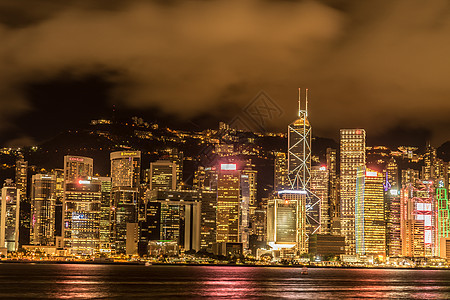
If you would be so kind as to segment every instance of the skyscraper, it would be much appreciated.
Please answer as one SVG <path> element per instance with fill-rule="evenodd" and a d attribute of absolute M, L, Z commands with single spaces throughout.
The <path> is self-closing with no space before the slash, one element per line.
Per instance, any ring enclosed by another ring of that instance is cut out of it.
<path fill-rule="evenodd" d="M 90 256 L 98 253 L 100 245 L 100 224 L 101 202 L 101 183 L 97 180 L 82 179 L 65 183 L 65 190 L 63 222 L 64 242 L 65 247 L 69 249 L 71 254 L 83 256 Z"/>
<path fill-rule="evenodd" d="M 218 174 L 217 191 L 217 219 L 216 223 L 217 229 L 217 235 L 216 240 L 218 243 L 223 242 L 239 242 L 239 226 L 240 204 L 240 173 L 235 163 L 230 163 L 226 164 L 224 163 L 220 165 L 220 169 Z"/>
<path fill-rule="evenodd" d="M 275 154 L 274 163 L 274 190 L 275 192 L 283 190 L 289 187 L 288 180 L 288 169 L 287 162 L 286 153 L 282 152 L 278 152 Z"/>
<path fill-rule="evenodd" d="M 111 237 L 112 247 L 116 254 L 126 254 L 127 223 L 137 223 L 138 219 L 138 205 L 140 183 L 141 151 L 118 151 L 110 153 L 111 165 L 111 215 L 110 219 L 111 223 Z"/>
<path fill-rule="evenodd" d="M 69 249 L 71 253 L 81 255 L 90 255 L 95 254 L 98 249 L 99 243 L 99 233 L 97 232 L 99 228 L 100 194 L 95 185 L 91 185 L 90 179 L 93 174 L 93 158 L 69 155 L 64 157 L 64 195 L 62 209 L 62 236 L 64 240 L 64 246 Z"/>
<path fill-rule="evenodd" d="M 355 209 L 355 233 L 356 253 L 364 255 L 386 255 L 386 240 L 384 212 L 383 174 L 360 165 L 357 170 Z"/>
<path fill-rule="evenodd" d="M 340 203 L 341 219 L 341 232 L 344 236 L 346 240 L 346 254 L 356 254 L 355 241 L 355 201 L 356 189 L 357 167 L 365 166 L 365 130 L 361 129 L 341 129 L 340 132 Z"/>
<path fill-rule="evenodd" d="M 24 160 L 23 156 L 20 156 L 18 160 L 16 162 L 15 174 L 15 178 L 16 188 L 20 190 L 20 196 L 22 203 L 26 198 L 27 200 L 27 176 L 28 162 Z"/>
<path fill-rule="evenodd" d="M 56 179 L 54 175 L 40 174 L 32 175 L 31 194 L 31 213 L 32 217 L 31 238 L 31 243 L 35 245 L 55 245 L 55 214 L 56 194 L 55 190 L 56 184 Z"/>
<path fill-rule="evenodd" d="M 94 179 L 96 179 L 100 182 L 101 186 L 101 201 L 100 224 L 100 252 L 111 252 L 111 247 L 110 223 L 111 209 L 111 196 L 112 184 L 111 177 L 99 177 Z"/>
<path fill-rule="evenodd" d="M 436 229 L 435 224 L 436 218 L 435 193 L 433 181 L 416 181 L 416 184 L 409 184 L 401 190 L 401 231 L 402 255 L 409 257 L 430 257 L 436 255 Z"/>
<path fill-rule="evenodd" d="M 9 251 L 18 251 L 19 233 L 19 226 L 20 204 L 20 191 L 14 184 L 11 179 L 7 179 L 4 184 L 2 191 L 1 205 L 0 212 L 0 247 L 5 247 Z"/>
<path fill-rule="evenodd" d="M 301 253 L 307 252 L 306 239 L 306 224 L 305 209 L 306 191 L 280 191 L 280 198 L 273 199 L 269 199 L 267 206 L 267 240 L 272 249 L 295 248 Z"/>
<path fill-rule="evenodd" d="M 318 197 L 320 210 L 318 210 L 319 214 L 314 218 L 320 220 L 320 228 L 318 233 L 326 234 L 330 233 L 331 226 L 330 207 L 328 200 L 328 190 L 329 178 L 328 171 L 326 166 L 313 166 L 311 169 L 311 192 Z M 317 210 L 312 210 L 315 212 Z"/>
<path fill-rule="evenodd" d="M 175 190 L 177 187 L 177 169 L 176 164 L 167 160 L 159 160 L 150 164 L 150 190 Z"/>
<path fill-rule="evenodd" d="M 288 172 L 289 188 L 293 190 L 307 191 L 306 198 L 307 235 L 312 235 L 320 229 L 320 200 L 315 194 L 310 192 L 311 168 L 311 143 L 312 129 L 307 117 L 308 117 L 307 107 L 308 103 L 308 89 L 306 89 L 305 100 L 305 106 L 302 110 L 301 103 L 301 92 L 299 88 L 299 110 L 298 114 L 299 118 L 288 126 Z"/>
<path fill-rule="evenodd" d="M 443 247 L 443 244 L 447 244 L 450 238 L 450 202 L 449 204 L 447 189 L 444 187 L 445 185 L 443 180 L 441 180 L 436 191 L 437 211 L 438 214 L 437 219 L 437 233 L 438 251 L 438 255 L 442 257 L 447 257 L 446 253 L 442 253 L 442 249 L 444 249 L 447 247 Z"/>

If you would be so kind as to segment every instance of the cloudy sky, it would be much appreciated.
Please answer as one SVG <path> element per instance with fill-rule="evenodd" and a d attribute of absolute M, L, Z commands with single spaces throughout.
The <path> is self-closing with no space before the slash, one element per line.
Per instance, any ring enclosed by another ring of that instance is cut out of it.
<path fill-rule="evenodd" d="M 429 139 L 437 146 L 450 138 L 450 2 L 446 0 L 364 1 L 211 0 L 159 1 L 104 1 L 0 0 L 0 143 L 4 145 L 30 144 L 52 136 L 60 130 L 84 123 L 89 119 L 107 115 L 113 104 L 125 111 L 152 112 L 182 120 L 192 120 L 207 115 L 226 121 L 237 115 L 263 90 L 282 112 L 265 125 L 266 130 L 285 131 L 286 125 L 296 117 L 298 87 L 309 88 L 309 115 L 315 135 L 337 138 L 339 128 L 366 128 L 368 135 L 380 137 L 390 134 L 400 141 L 406 142 L 418 136 Z"/>

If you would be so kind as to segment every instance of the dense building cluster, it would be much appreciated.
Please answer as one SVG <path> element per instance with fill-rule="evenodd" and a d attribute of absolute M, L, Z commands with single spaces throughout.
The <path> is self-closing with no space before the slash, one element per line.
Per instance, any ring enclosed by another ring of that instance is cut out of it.
<path fill-rule="evenodd" d="M 85 156 L 66 155 L 61 168 L 32 175 L 31 181 L 27 180 L 28 164 L 21 155 L 17 158 L 15 182 L 7 180 L 2 188 L 0 226 L 0 252 L 5 256 L 22 248 L 62 257 L 176 256 L 182 253 L 211 253 L 228 257 L 252 256 L 258 259 L 268 255 L 273 258 L 293 260 L 308 256 L 324 260 L 339 256 L 342 261 L 419 259 L 436 258 L 450 259 L 450 225 L 448 196 L 450 165 L 437 157 L 435 149 L 429 146 L 420 158 L 413 147 L 399 147 L 398 151 L 391 151 L 384 147 L 366 147 L 366 133 L 364 129 L 340 129 L 340 149 L 327 148 L 324 162 L 320 163 L 312 153 L 312 127 L 308 120 L 307 105 L 301 110 L 299 101 L 298 119 L 288 126 L 287 152 L 273 152 L 273 185 L 268 197 L 258 197 L 258 172 L 251 158 L 243 159 L 236 144 L 240 141 L 228 133 L 234 130 L 222 123 L 223 137 L 228 143 L 218 142 L 211 151 L 217 158 L 198 166 L 192 175 L 192 185 L 189 189 L 182 180 L 186 176 L 183 153 L 177 149 L 167 149 L 166 153 L 148 166 L 142 166 L 142 152 L 135 149 L 110 152 L 110 171 L 108 176 L 94 175 L 94 159 Z M 28 223 L 29 243 L 19 243 L 20 228 L 26 228 Z M 20 214 L 20 205 L 29 205 L 30 216 Z M 400 167 L 397 160 L 407 161 L 414 167 Z M 424 160 L 420 170 L 415 163 L 420 159 Z"/>

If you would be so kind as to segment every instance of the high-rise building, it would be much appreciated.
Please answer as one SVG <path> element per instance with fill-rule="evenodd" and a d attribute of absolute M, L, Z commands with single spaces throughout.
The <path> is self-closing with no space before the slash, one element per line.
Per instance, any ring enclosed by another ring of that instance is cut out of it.
<path fill-rule="evenodd" d="M 23 156 L 20 156 L 18 160 L 16 161 L 15 174 L 15 178 L 16 188 L 19 189 L 21 202 L 24 202 L 27 198 L 27 176 L 28 162 L 24 160 Z"/>
<path fill-rule="evenodd" d="M 384 178 L 385 178 L 384 186 L 385 196 L 385 207 L 386 239 L 386 248 L 387 256 L 392 257 L 396 257 L 401 256 L 401 226 L 400 217 L 401 219 L 400 210 L 400 186 L 398 174 L 398 166 L 395 159 L 392 157 L 388 163 Z"/>
<path fill-rule="evenodd" d="M 71 254 L 83 256 L 91 256 L 99 253 L 100 243 L 100 224 L 101 202 L 101 183 L 97 180 L 81 179 L 77 181 L 70 181 L 65 183 L 65 195 L 63 209 L 63 229 L 64 243 L 65 247 L 69 249 Z"/>
<path fill-rule="evenodd" d="M 287 162 L 286 153 L 282 152 L 278 152 L 275 154 L 274 161 L 274 190 L 275 192 L 283 190 L 289 187 L 288 178 L 288 169 Z"/>
<path fill-rule="evenodd" d="M 307 230 L 307 234 L 311 235 L 317 232 L 320 228 L 320 200 L 314 194 L 310 192 L 311 168 L 311 145 L 312 129 L 308 119 L 308 113 L 307 109 L 308 101 L 308 89 L 306 89 L 305 100 L 305 106 L 302 110 L 300 97 L 301 93 L 299 88 L 299 109 L 298 116 L 299 118 L 288 126 L 288 172 L 289 188 L 293 190 L 303 191 L 307 191 L 305 204 L 306 206 Z"/>
<path fill-rule="evenodd" d="M 100 224 L 100 252 L 107 253 L 111 252 L 111 236 L 110 232 L 111 226 L 110 218 L 111 214 L 111 198 L 112 184 L 111 177 L 99 177 L 94 179 L 96 179 L 100 182 L 101 186 L 101 201 Z"/>
<path fill-rule="evenodd" d="M 355 237 L 355 201 L 356 189 L 357 167 L 365 166 L 365 130 L 361 129 L 340 129 L 340 190 L 341 234 L 346 238 L 346 254 L 356 254 Z"/>
<path fill-rule="evenodd" d="M 164 151 L 164 152 L 161 158 L 161 160 L 167 160 L 175 164 L 176 170 L 176 178 L 177 188 L 182 188 L 183 182 L 183 169 L 184 155 L 182 151 L 180 151 L 176 148 L 169 148 Z"/>
<path fill-rule="evenodd" d="M 111 164 L 111 214 L 110 219 L 111 231 L 111 244 L 112 250 L 117 254 L 126 254 L 127 223 L 138 223 L 138 206 L 140 183 L 141 155 L 141 151 L 117 151 L 110 154 Z"/>
<path fill-rule="evenodd" d="M 217 221 L 216 219 L 217 233 L 216 242 L 239 242 L 239 227 L 240 205 L 240 172 L 237 168 L 237 164 L 233 163 L 224 163 L 220 165 L 220 169 L 218 174 L 217 189 Z"/>
<path fill-rule="evenodd" d="M 313 166 L 311 169 L 311 192 L 320 200 L 319 206 L 320 208 L 318 216 L 314 217 L 320 221 L 320 227 L 318 232 L 322 234 L 326 234 L 330 233 L 331 227 L 330 206 L 328 200 L 328 193 L 329 175 L 326 166 Z"/>
<path fill-rule="evenodd" d="M 31 238 L 31 243 L 35 245 L 43 245 L 47 246 L 51 245 L 55 245 L 55 214 L 56 194 L 55 190 L 56 184 L 56 178 L 54 175 L 40 174 L 32 175 L 31 196 L 31 213 L 32 217 Z"/>
<path fill-rule="evenodd" d="M 340 234 L 340 216 L 339 193 L 339 183 L 337 171 L 337 158 L 336 149 L 327 148 L 326 158 L 327 162 L 328 177 L 328 201 L 329 205 L 330 227 L 330 233 L 335 234 Z"/>
<path fill-rule="evenodd" d="M 5 247 L 9 251 L 18 251 L 19 235 L 19 225 L 20 203 L 20 191 L 14 184 L 11 179 L 7 179 L 4 184 L 2 191 L 1 205 L 0 212 L 0 247 Z"/>
<path fill-rule="evenodd" d="M 68 155 L 64 157 L 64 183 L 72 182 L 76 182 L 81 179 L 85 179 L 93 176 L 93 160 L 92 158 L 77 156 L 72 156 Z"/>
<path fill-rule="evenodd" d="M 167 161 L 158 161 L 150 163 L 150 190 L 175 190 L 177 187 L 177 171 L 176 164 L 172 162 L 165 160 Z"/>
<path fill-rule="evenodd" d="M 401 175 L 402 173 L 401 184 L 401 188 L 405 188 L 410 183 L 414 185 L 416 182 L 416 181 L 420 179 L 419 172 L 418 170 L 410 169 L 404 169 L 406 170 L 402 170 Z"/>
<path fill-rule="evenodd" d="M 436 241 L 435 224 L 436 218 L 435 191 L 433 182 L 429 181 L 416 181 L 416 184 L 409 184 L 401 190 L 401 233 L 402 255 L 409 257 L 430 257 L 436 255 Z"/>
<path fill-rule="evenodd" d="M 305 211 L 306 191 L 298 191 L 286 190 L 279 193 L 281 197 L 276 199 L 269 199 L 267 206 L 267 240 L 272 249 L 294 248 L 301 253 L 307 252 L 306 237 L 306 213 Z"/>
<path fill-rule="evenodd" d="M 98 232 L 99 224 L 98 216 L 100 208 L 99 204 L 97 208 L 97 201 L 100 202 L 100 192 L 97 197 L 96 185 L 89 181 L 93 174 L 93 159 L 88 157 L 74 156 L 68 155 L 64 157 L 64 192 L 62 208 L 62 235 L 64 242 L 64 247 L 68 248 L 71 253 L 79 255 L 90 255 L 94 254 L 98 251 L 99 239 L 99 234 Z"/>
<path fill-rule="evenodd" d="M 216 191 L 200 191 L 201 203 L 201 226 L 200 230 L 201 238 L 201 248 L 211 252 L 213 244 L 216 242 L 216 221 L 217 199 L 217 195 Z"/>
<path fill-rule="evenodd" d="M 141 226 L 141 234 L 140 239 L 141 243 L 147 244 L 151 241 L 157 241 L 174 242 L 180 247 L 186 251 L 191 250 L 200 250 L 201 244 L 201 226 L 202 222 L 201 209 L 201 204 L 204 195 L 206 203 L 208 195 L 203 192 L 188 190 L 165 190 L 163 191 L 152 191 L 146 195 L 144 203 L 143 216 Z"/>
<path fill-rule="evenodd" d="M 448 198 L 447 189 L 443 186 L 445 186 L 443 179 L 438 183 L 438 187 L 436 191 L 437 211 L 437 244 L 439 245 L 437 248 L 438 252 L 438 256 L 448 258 L 450 258 L 447 253 L 443 253 L 443 249 L 445 249 L 450 237 L 450 204 Z"/>
<path fill-rule="evenodd" d="M 216 191 L 217 189 L 217 179 L 218 173 L 216 167 L 207 167 L 199 166 L 197 170 L 194 175 L 193 184 L 193 188 L 197 190 L 201 190 Z"/>
<path fill-rule="evenodd" d="M 383 179 L 383 174 L 360 165 L 357 170 L 355 209 L 355 231 L 356 253 L 362 255 L 386 255 L 386 239 L 384 213 L 384 202 Z"/>
<path fill-rule="evenodd" d="M 55 217 L 54 221 L 55 225 L 54 224 L 55 232 L 55 236 L 62 237 L 62 213 L 63 209 L 64 189 L 64 169 L 57 169 L 53 170 L 52 174 L 55 178 L 55 194 L 56 198 L 55 205 Z"/>

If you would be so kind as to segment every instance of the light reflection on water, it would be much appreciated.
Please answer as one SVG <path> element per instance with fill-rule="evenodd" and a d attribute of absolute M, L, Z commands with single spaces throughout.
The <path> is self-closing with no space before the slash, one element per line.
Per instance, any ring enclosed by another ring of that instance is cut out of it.
<path fill-rule="evenodd" d="M 307 276 L 300 275 L 300 269 L 292 268 L 231 267 L 211 266 L 157 266 L 81 265 L 0 264 L 0 298 L 55 298 L 68 299 L 101 298 L 105 299 L 116 298 L 148 298 L 167 299 L 176 297 L 187 298 L 242 299 L 256 298 L 273 299 L 319 299 L 356 298 L 389 299 L 393 298 L 414 299 L 446 299 L 450 292 L 450 271 L 434 270 L 388 270 L 366 269 L 310 269 Z"/>

